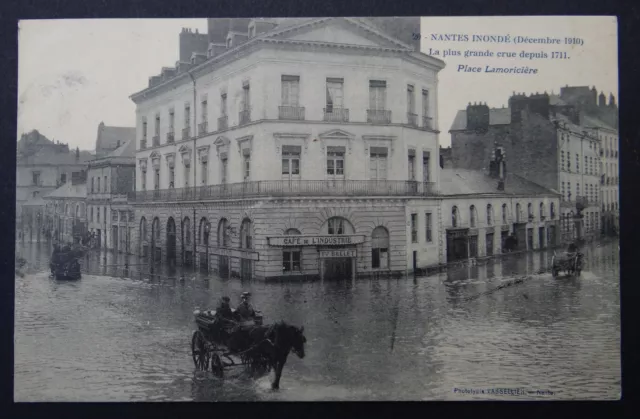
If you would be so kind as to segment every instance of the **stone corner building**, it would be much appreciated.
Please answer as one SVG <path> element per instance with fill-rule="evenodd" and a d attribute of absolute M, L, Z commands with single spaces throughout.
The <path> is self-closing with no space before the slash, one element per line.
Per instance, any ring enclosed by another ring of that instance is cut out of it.
<path fill-rule="evenodd" d="M 133 201 L 136 223 L 135 251 L 152 262 L 208 268 L 222 276 L 233 275 L 263 279 L 286 277 L 352 277 L 356 275 L 390 274 L 414 269 L 417 259 L 428 266 L 445 262 L 441 243 L 416 244 L 408 227 L 411 214 L 433 214 L 431 230 L 438 237 L 438 178 L 437 75 L 444 63 L 385 33 L 377 23 L 355 18 L 314 18 L 306 19 L 210 19 L 207 50 L 184 52 L 187 48 L 202 48 L 202 34 L 181 33 L 181 61 L 150 78 L 148 87 L 131 96 L 136 105 L 136 192 Z"/>

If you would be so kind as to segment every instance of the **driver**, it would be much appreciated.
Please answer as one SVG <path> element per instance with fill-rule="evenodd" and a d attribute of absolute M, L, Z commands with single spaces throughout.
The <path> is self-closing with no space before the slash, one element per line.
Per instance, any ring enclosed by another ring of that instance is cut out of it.
<path fill-rule="evenodd" d="M 233 314 L 230 305 L 230 298 L 226 296 L 225 296 L 223 297 L 222 297 L 217 308 L 216 309 L 216 314 L 220 316 L 221 318 L 229 320 L 233 320 Z"/>
<path fill-rule="evenodd" d="M 571 243 L 570 243 L 567 250 L 569 253 L 573 253 L 577 252 L 578 249 L 576 244 L 577 243 L 573 242 Z"/>
<path fill-rule="evenodd" d="M 241 296 L 241 301 L 236 310 L 236 312 L 242 320 L 250 320 L 254 319 L 255 315 L 255 311 L 253 307 L 249 302 L 250 294 L 249 292 L 243 292 Z"/>

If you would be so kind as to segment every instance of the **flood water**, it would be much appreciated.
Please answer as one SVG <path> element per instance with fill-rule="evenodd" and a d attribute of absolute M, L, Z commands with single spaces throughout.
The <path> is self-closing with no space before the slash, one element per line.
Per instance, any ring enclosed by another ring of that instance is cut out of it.
<path fill-rule="evenodd" d="M 502 387 L 552 391 L 554 395 L 490 396 L 499 399 L 618 399 L 621 391 L 619 267 L 618 242 L 588 248 L 582 277 L 553 279 L 549 273 L 535 274 L 525 282 L 466 301 L 470 297 L 491 289 L 515 276 L 547 267 L 551 257 L 545 253 L 524 254 L 483 266 L 462 267 L 428 277 L 329 282 L 271 283 L 220 278 L 187 272 L 180 276 L 140 274 L 133 259 L 128 277 L 115 277 L 115 268 L 102 266 L 122 263 L 121 256 L 95 254 L 83 261 L 84 277 L 76 282 L 57 282 L 47 272 L 49 249 L 46 244 L 27 244 L 18 252 L 29 261 L 25 277 L 16 277 L 15 358 L 15 401 L 142 401 L 337 400 L 464 400 L 478 396 L 454 394 L 453 388 L 481 389 Z M 229 369 L 222 381 L 205 372 L 195 372 L 189 344 L 195 325 L 192 314 L 195 307 L 214 307 L 221 294 L 229 295 L 235 305 L 242 291 L 251 291 L 254 306 L 263 312 L 265 323 L 281 320 L 304 328 L 307 344 L 304 360 L 292 354 L 284 368 L 280 391 L 270 390 L 270 376 L 255 380 Z"/>

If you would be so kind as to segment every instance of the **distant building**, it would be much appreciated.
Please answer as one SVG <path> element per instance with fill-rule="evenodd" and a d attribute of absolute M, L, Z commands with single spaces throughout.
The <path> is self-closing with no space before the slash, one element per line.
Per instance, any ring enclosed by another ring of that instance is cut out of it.
<path fill-rule="evenodd" d="M 577 205 L 584 206 L 584 217 L 579 226 L 588 236 L 599 233 L 604 222 L 601 204 L 605 198 L 601 175 L 606 168 L 600 154 L 605 144 L 594 128 L 595 121 L 600 125 L 607 126 L 598 117 L 616 119 L 612 116 L 616 109 L 595 104 L 595 90 L 563 88 L 561 95 L 537 94 L 515 94 L 510 98 L 508 107 L 490 109 L 485 103 L 468 104 L 467 109 L 458 112 L 451 127 L 452 167 L 485 171 L 495 149 L 499 148 L 509 159 L 509 171 L 546 188 L 559 192 L 563 198 L 560 212 L 563 239 L 570 240 L 577 234 L 574 215 L 578 213 Z M 617 163 L 610 162 L 610 173 L 617 173 Z M 608 138 L 613 138 L 612 132 L 608 130 Z M 617 151 L 617 137 L 614 145 Z M 611 152 L 615 152 L 611 142 Z"/>
<path fill-rule="evenodd" d="M 94 157 L 88 151 L 70 150 L 68 144 L 54 143 L 36 130 L 27 133 L 23 134 L 17 145 L 16 162 L 17 166 L 16 179 L 16 216 L 19 225 L 22 207 L 27 200 L 46 195 L 67 182 L 70 178 L 72 172 L 85 170 L 86 162 Z"/>
<path fill-rule="evenodd" d="M 88 162 L 87 197 L 87 214 L 88 228 L 91 233 L 95 233 L 97 246 L 103 247 L 127 253 L 131 253 L 131 235 L 135 224 L 133 209 L 128 203 L 128 194 L 134 191 L 135 185 L 135 139 L 130 139 L 108 154 Z M 116 144 L 120 144 L 118 139 Z"/>
<path fill-rule="evenodd" d="M 43 198 L 47 202 L 45 213 L 45 228 L 46 234 L 55 240 L 67 243 L 76 240 L 80 240 L 87 233 L 86 202 L 87 193 L 86 186 L 86 174 L 83 170 L 82 172 L 73 172 L 71 181 L 64 184 Z"/>
<path fill-rule="evenodd" d="M 102 121 L 98 127 L 95 150 L 96 157 L 102 157 L 114 151 L 118 148 L 131 140 L 135 139 L 136 130 L 135 127 L 126 127 L 106 126 Z"/>

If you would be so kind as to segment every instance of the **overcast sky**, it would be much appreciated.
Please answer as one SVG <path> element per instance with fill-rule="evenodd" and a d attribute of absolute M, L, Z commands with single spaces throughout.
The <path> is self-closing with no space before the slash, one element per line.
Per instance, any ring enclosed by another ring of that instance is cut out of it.
<path fill-rule="evenodd" d="M 206 32 L 206 19 L 116 19 L 110 20 L 45 20 L 20 22 L 19 49 L 19 83 L 18 136 L 35 128 L 49 138 L 85 149 L 94 149 L 98 124 L 103 120 L 106 125 L 135 126 L 135 108 L 128 96 L 145 87 L 150 76 L 158 74 L 163 66 L 172 66 L 178 58 L 178 35 L 183 26 Z M 611 91 L 617 97 L 617 48 L 615 19 L 590 17 L 470 18 L 422 18 L 423 52 L 431 48 L 442 50 L 446 48 L 503 51 L 555 51 L 549 46 L 531 45 L 525 46 L 429 41 L 430 34 L 461 34 L 524 35 L 533 37 L 552 36 L 560 38 L 570 36 L 583 38 L 586 44 L 581 47 L 563 47 L 558 50 L 569 52 L 571 58 L 566 60 L 522 60 L 444 57 L 447 66 L 439 75 L 439 121 L 442 145 L 450 144 L 449 128 L 458 109 L 464 109 L 469 101 L 482 101 L 493 107 L 505 106 L 512 91 L 533 92 L 556 91 L 563 85 L 594 85 L 608 96 Z M 500 66 L 526 65 L 540 69 L 536 76 L 457 73 L 457 66 L 462 63 L 483 66 L 487 65 Z"/>

